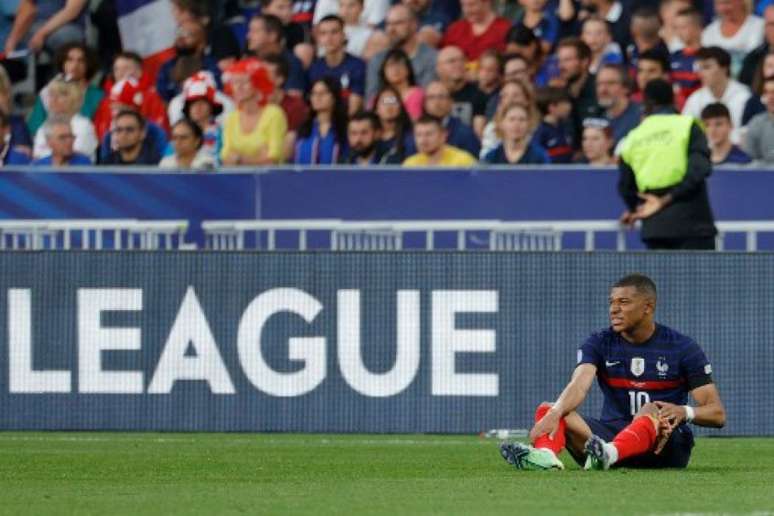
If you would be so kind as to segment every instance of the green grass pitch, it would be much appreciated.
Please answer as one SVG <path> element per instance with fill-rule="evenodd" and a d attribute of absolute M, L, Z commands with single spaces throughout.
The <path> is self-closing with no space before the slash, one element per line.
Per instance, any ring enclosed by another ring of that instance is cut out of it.
<path fill-rule="evenodd" d="M 0 514 L 78 514 L 111 515 L 191 514 L 198 515 L 253 514 L 439 514 L 569 514 L 737 514 L 774 515 L 774 439 L 698 439 L 690 467 L 682 471 L 652 471 L 622 470 L 584 472 L 564 455 L 567 471 L 527 472 L 514 470 L 500 458 L 496 441 L 467 436 L 418 436 L 243 434 L 42 433 L 0 432 Z"/>

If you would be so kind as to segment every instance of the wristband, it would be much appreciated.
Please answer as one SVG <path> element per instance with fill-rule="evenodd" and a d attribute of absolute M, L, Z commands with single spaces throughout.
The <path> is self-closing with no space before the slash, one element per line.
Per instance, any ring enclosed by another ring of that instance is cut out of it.
<path fill-rule="evenodd" d="M 685 423 L 692 423 L 695 417 L 695 412 L 694 408 L 688 405 L 684 405 L 683 407 L 684 407 L 686 413 L 685 418 Z"/>

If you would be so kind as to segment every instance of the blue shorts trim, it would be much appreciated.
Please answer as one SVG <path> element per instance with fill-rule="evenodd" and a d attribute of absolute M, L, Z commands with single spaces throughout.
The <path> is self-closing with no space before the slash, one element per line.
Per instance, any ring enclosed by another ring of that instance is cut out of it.
<path fill-rule="evenodd" d="M 684 424 L 676 428 L 659 456 L 651 453 L 629 458 L 617 463 L 612 467 L 647 468 L 684 468 L 688 465 L 694 443 L 693 432 Z M 618 433 L 632 422 L 628 420 L 600 420 L 593 418 L 581 416 L 591 429 L 592 433 L 609 442 L 613 440 Z M 572 456 L 581 466 L 585 461 L 585 457 Z"/>

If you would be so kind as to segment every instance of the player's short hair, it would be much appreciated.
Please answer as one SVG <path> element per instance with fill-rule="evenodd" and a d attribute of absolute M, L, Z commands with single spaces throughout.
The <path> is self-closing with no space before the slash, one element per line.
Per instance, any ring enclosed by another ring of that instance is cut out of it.
<path fill-rule="evenodd" d="M 700 116 L 701 120 L 705 120 L 718 118 L 722 118 L 727 119 L 730 123 L 731 119 L 730 113 L 727 107 L 722 103 L 710 103 L 702 109 Z"/>
<path fill-rule="evenodd" d="M 611 288 L 634 287 L 638 293 L 645 295 L 656 301 L 657 297 L 657 292 L 655 283 L 647 276 L 641 273 L 632 273 L 621 278 L 612 285 Z"/>

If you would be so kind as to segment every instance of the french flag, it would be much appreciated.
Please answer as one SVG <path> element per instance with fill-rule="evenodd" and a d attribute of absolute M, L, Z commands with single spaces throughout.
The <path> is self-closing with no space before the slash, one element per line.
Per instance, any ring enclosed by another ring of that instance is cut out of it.
<path fill-rule="evenodd" d="M 173 47 L 177 28 L 172 13 L 170 0 L 116 0 L 116 5 L 118 16 L 118 23 L 123 50 L 136 52 L 145 59 L 144 73 L 155 79 L 156 74 L 160 66 L 176 54 Z"/>

